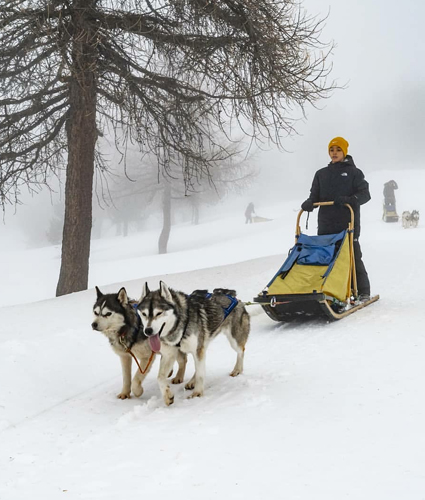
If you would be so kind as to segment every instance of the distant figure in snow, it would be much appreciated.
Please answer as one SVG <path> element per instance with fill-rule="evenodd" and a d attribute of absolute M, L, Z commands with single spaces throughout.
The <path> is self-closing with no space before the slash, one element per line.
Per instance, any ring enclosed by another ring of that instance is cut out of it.
<path fill-rule="evenodd" d="M 245 222 L 246 224 L 251 223 L 253 222 L 252 217 L 255 216 L 255 211 L 254 204 L 251 202 L 250 202 L 247 207 L 245 211 L 245 216 L 246 220 Z"/>
<path fill-rule="evenodd" d="M 391 208 L 391 210 L 396 211 L 396 202 L 395 197 L 394 190 L 398 189 L 398 185 L 397 184 L 394 180 L 390 180 L 384 184 L 384 188 L 383 192 L 384 196 L 384 202 L 387 209 Z"/>

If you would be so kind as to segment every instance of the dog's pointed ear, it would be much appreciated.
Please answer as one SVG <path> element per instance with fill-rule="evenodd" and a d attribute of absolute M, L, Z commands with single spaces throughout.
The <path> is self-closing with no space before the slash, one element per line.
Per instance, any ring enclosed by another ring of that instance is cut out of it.
<path fill-rule="evenodd" d="M 169 302 L 173 302 L 172 296 L 170 291 L 167 285 L 162 281 L 160 281 L 160 294 L 163 298 Z"/>
<path fill-rule="evenodd" d="M 128 304 L 128 296 L 125 288 L 123 287 L 119 290 L 118 295 L 118 299 L 121 304 L 124 305 Z"/>
<path fill-rule="evenodd" d="M 101 298 L 104 295 L 96 285 L 95 288 L 97 296 L 97 299 Z"/>
<path fill-rule="evenodd" d="M 139 304 L 150 292 L 150 288 L 149 290 L 148 284 L 146 281 L 143 287 L 141 296 L 139 300 Z"/>

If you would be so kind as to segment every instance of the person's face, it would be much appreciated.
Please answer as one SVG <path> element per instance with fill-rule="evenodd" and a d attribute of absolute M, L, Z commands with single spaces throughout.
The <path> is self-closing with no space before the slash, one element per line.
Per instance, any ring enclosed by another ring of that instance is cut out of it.
<path fill-rule="evenodd" d="M 331 159 L 332 163 L 340 162 L 344 160 L 344 154 L 342 150 L 339 146 L 332 146 L 329 150 L 329 155 Z"/>

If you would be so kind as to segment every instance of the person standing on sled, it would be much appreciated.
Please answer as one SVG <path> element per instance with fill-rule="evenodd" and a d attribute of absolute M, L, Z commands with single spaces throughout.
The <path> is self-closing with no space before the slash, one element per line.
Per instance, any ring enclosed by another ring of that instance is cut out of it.
<path fill-rule="evenodd" d="M 352 156 L 347 154 L 349 144 L 343 137 L 336 137 L 329 142 L 328 150 L 331 161 L 328 166 L 316 171 L 311 188 L 309 198 L 302 203 L 301 209 L 310 213 L 315 208 L 312 203 L 330 201 L 334 201 L 334 205 L 320 207 L 318 217 L 318 234 L 321 235 L 338 233 L 346 229 L 351 218 L 350 211 L 343 204 L 348 203 L 354 211 L 354 252 L 358 292 L 360 301 L 367 301 L 370 297 L 370 284 L 367 272 L 362 259 L 362 254 L 359 242 L 360 230 L 360 206 L 366 203 L 371 199 L 368 183 L 365 179 L 363 172 L 355 166 Z"/>
<path fill-rule="evenodd" d="M 388 206 L 395 211 L 396 209 L 396 202 L 394 190 L 398 189 L 398 185 L 397 184 L 394 180 L 390 180 L 384 184 L 384 188 L 383 192 L 384 196 L 384 203 Z"/>

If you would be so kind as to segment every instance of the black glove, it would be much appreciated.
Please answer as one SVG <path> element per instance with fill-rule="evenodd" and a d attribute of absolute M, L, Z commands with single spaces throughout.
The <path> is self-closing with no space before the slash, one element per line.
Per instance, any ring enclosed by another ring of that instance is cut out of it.
<path fill-rule="evenodd" d="M 336 196 L 334 200 L 334 205 L 338 206 L 342 206 L 346 204 L 348 204 L 352 206 L 354 205 L 357 199 L 356 200 L 355 196 L 344 196 L 338 195 L 340 196 Z"/>
<path fill-rule="evenodd" d="M 312 212 L 314 208 L 315 208 L 311 199 L 308 199 L 304 201 L 301 206 L 302 210 L 306 211 L 307 212 Z"/>

